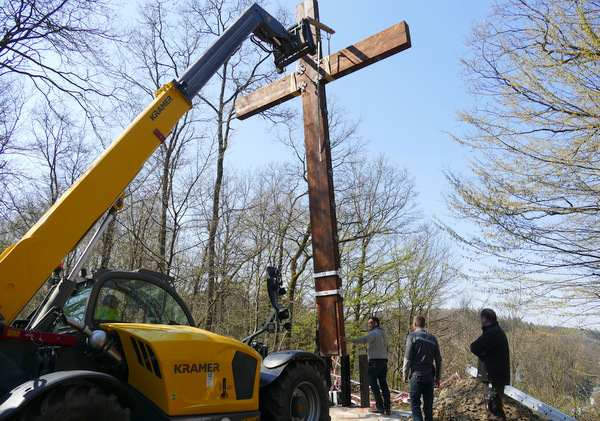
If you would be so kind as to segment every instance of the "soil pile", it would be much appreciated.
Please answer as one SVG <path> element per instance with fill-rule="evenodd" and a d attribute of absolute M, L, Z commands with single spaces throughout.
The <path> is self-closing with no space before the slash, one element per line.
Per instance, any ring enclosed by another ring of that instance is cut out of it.
<path fill-rule="evenodd" d="M 452 379 L 439 389 L 439 395 L 434 404 L 434 419 L 441 421 L 486 421 L 487 417 L 485 407 L 481 382 L 471 377 L 461 379 Z M 516 401 L 504 395 L 503 402 L 507 420 L 518 421 L 547 421 L 547 418 Z"/>

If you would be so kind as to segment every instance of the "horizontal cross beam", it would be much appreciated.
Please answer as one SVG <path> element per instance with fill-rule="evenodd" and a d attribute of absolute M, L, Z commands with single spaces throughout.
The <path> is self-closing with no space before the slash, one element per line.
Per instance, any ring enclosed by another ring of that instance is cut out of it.
<path fill-rule="evenodd" d="M 320 63 L 321 83 L 326 83 L 338 79 L 364 67 L 402 51 L 410 48 L 411 44 L 408 25 L 404 21 L 324 58 Z M 237 100 L 235 104 L 236 117 L 241 120 L 245 119 L 302 94 L 305 76 L 296 73 L 292 73 Z"/>

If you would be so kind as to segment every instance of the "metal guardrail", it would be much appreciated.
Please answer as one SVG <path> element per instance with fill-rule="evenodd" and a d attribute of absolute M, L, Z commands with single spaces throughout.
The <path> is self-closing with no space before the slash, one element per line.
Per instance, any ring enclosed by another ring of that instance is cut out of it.
<path fill-rule="evenodd" d="M 511 386 L 505 386 L 504 393 L 506 395 L 548 418 L 553 421 L 577 421 L 577 420 L 525 393 Z M 477 368 L 470 365 L 465 370 L 465 372 L 476 378 L 478 372 Z"/>

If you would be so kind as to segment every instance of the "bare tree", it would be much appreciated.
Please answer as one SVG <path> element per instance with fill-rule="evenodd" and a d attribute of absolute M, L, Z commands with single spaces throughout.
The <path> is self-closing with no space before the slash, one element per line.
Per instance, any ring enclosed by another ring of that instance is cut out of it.
<path fill-rule="evenodd" d="M 499 290 L 510 290 L 515 287 L 512 281 L 522 283 L 524 293 L 529 293 L 535 302 L 548 308 L 568 303 L 575 312 L 588 311 L 597 314 L 599 262 L 598 244 L 598 198 L 600 191 L 598 148 L 600 74 L 597 66 L 600 17 L 600 5 L 597 1 L 537 0 L 505 0 L 497 3 L 489 17 L 475 26 L 469 40 L 470 52 L 463 61 L 468 83 L 475 97 L 474 106 L 458 115 L 472 129 L 455 139 L 472 150 L 471 161 L 472 175 L 465 177 L 449 172 L 447 176 L 452 188 L 448 200 L 457 217 L 470 219 L 479 229 L 478 233 L 461 235 L 448 227 L 470 250 L 497 257 L 498 262 L 489 279 L 497 278 Z"/>
<path fill-rule="evenodd" d="M 70 114 L 66 109 L 75 103 L 83 111 L 91 123 L 100 113 L 102 104 L 96 99 L 112 97 L 113 89 L 107 87 L 99 66 L 103 61 L 102 52 L 106 51 L 107 45 L 119 39 L 119 35 L 112 24 L 115 20 L 109 2 L 102 0 L 72 0 L 24 1 L 1 0 L 0 5 L 0 76 L 2 83 L 0 118 L 0 199 L 3 222 L 12 227 L 27 225 L 64 191 L 64 186 L 53 185 L 48 197 L 31 200 L 31 192 L 38 187 L 39 178 L 32 177 L 29 158 L 38 159 L 30 152 L 25 156 L 22 151 L 32 144 L 25 136 L 30 125 L 40 113 L 39 104 L 45 103 L 43 113 L 57 117 Z M 85 139 L 84 131 L 77 131 L 85 125 L 71 114 L 72 131 Z M 45 130 L 56 130 L 56 120 L 53 116 L 52 122 L 43 122 L 37 119 L 37 123 L 53 125 Z M 54 163 L 63 170 L 69 163 L 69 154 L 63 154 L 67 161 Z M 75 167 L 60 175 L 70 179 L 69 173 L 79 173 L 81 168 Z M 75 155 L 75 160 L 82 161 L 84 157 Z M 49 164 L 43 154 L 38 157 Z M 21 228 L 10 233 L 23 233 Z M 77 149 L 83 144 L 77 141 Z"/>
<path fill-rule="evenodd" d="M 407 171 L 389 164 L 383 156 L 375 160 L 363 157 L 355 159 L 343 170 L 339 167 L 337 173 L 338 186 L 337 205 L 341 248 L 340 252 L 345 270 L 346 305 L 352 307 L 347 316 L 360 323 L 370 314 L 385 307 L 391 298 L 385 289 L 390 286 L 387 282 L 393 248 L 395 243 L 392 239 L 412 231 L 417 217 L 414 184 Z"/>
<path fill-rule="evenodd" d="M 52 205 L 68 187 L 72 185 L 81 175 L 92 161 L 93 156 L 90 155 L 90 149 L 85 142 L 84 129 L 79 130 L 76 124 L 69 116 L 67 111 L 58 112 L 57 108 L 51 108 L 42 104 L 37 107 L 38 111 L 33 119 L 31 130 L 31 141 L 25 144 L 21 152 L 27 155 L 37 170 L 42 169 L 40 180 L 45 180 L 38 184 L 47 188 L 43 196 L 48 201 L 47 206 Z"/>
<path fill-rule="evenodd" d="M 103 0 L 2 0 L 0 10 L 0 25 L 3 34 L 0 43 L 0 76 L 13 75 L 27 78 L 38 91 L 48 99 L 52 92 L 57 92 L 61 95 L 67 95 L 86 108 L 91 106 L 86 97 L 90 94 L 105 96 L 112 92 L 106 90 L 99 73 L 89 66 L 94 60 L 101 60 L 103 41 L 116 39 L 118 34 L 112 25 L 113 15 L 110 2 Z"/>
<path fill-rule="evenodd" d="M 191 110 L 179 121 L 128 190 L 125 213 L 121 218 L 122 228 L 128 231 L 130 251 L 120 255 L 130 255 L 136 263 L 166 274 L 179 274 L 179 264 L 185 249 L 191 245 L 179 245 L 179 235 L 188 218 L 190 206 L 194 206 L 199 199 L 198 190 L 209 164 L 210 148 L 202 145 L 204 120 L 196 110 Z M 181 7 L 169 2 L 156 0 L 147 2 L 139 8 L 140 13 L 138 24 L 132 27 L 126 47 L 121 52 L 119 65 L 113 67 L 114 79 L 118 81 L 127 95 L 121 98 L 120 114 L 124 125 L 153 99 L 155 92 L 174 79 L 202 54 L 202 44 L 204 35 L 191 29 L 182 18 L 186 13 Z M 103 260 L 106 264 L 109 256 L 105 254 Z M 131 263 L 119 262 L 129 268 Z M 114 238 L 114 234 L 110 234 L 106 239 Z M 105 252 L 112 249 L 104 247 Z"/>
<path fill-rule="evenodd" d="M 11 146 L 11 141 L 17 131 L 19 122 L 21 118 L 23 105 L 25 101 L 23 97 L 21 89 L 15 89 L 13 84 L 8 83 L 0 87 L 0 204 L 2 204 L 0 215 L 0 220 L 6 219 L 10 219 L 9 214 L 11 207 L 8 198 L 11 185 L 16 182 L 20 174 L 11 158 L 13 153 L 16 152 Z M 18 82 L 16 87 L 19 88 Z"/>
<path fill-rule="evenodd" d="M 221 219 L 220 210 L 221 195 L 224 178 L 224 169 L 225 155 L 232 133 L 232 123 L 235 113 L 234 104 L 236 99 L 257 83 L 268 78 L 274 72 L 260 73 L 262 63 L 267 57 L 264 53 L 261 58 L 257 53 L 256 47 L 249 49 L 247 45 L 242 45 L 238 51 L 223 64 L 216 83 L 203 90 L 200 94 L 200 100 L 211 112 L 216 123 L 214 130 L 214 136 L 216 144 L 216 168 L 211 200 L 212 206 L 208 228 L 208 239 L 203 259 L 203 271 L 206 275 L 207 286 L 206 291 L 208 301 L 212 302 L 216 299 L 217 285 L 221 273 L 217 266 L 217 234 Z M 200 23 L 197 30 L 203 33 L 218 36 L 251 4 L 246 1 L 227 2 L 222 0 L 206 2 L 193 0 L 189 2 L 191 19 L 189 23 L 194 29 Z M 214 322 L 214 314 L 209 313 L 204 321 L 204 327 L 210 329 Z"/>

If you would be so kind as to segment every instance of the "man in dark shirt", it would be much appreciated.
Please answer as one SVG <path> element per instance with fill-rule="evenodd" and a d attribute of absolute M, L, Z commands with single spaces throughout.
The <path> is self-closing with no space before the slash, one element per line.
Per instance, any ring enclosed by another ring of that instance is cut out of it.
<path fill-rule="evenodd" d="M 413 318 L 413 331 L 407 336 L 406 348 L 403 366 L 403 376 L 405 384 L 410 377 L 410 400 L 412 416 L 415 421 L 423 421 L 423 415 L 424 413 L 425 421 L 433 421 L 433 403 L 434 387 L 438 387 L 440 382 L 442 369 L 441 367 L 442 361 L 438 343 L 436 337 L 425 330 L 425 317 L 418 315 Z M 421 396 L 423 399 L 423 414 L 421 412 Z"/>
<path fill-rule="evenodd" d="M 486 404 L 488 420 L 499 421 L 506 421 L 506 417 L 503 409 L 502 397 L 504 393 L 504 386 L 510 384 L 510 361 L 508 341 L 506 335 L 499 325 L 497 319 L 496 313 L 491 309 L 485 308 L 480 311 L 480 320 L 482 327 L 483 334 L 470 345 L 470 351 L 478 357 L 478 373 L 477 378 L 484 383 L 484 397 Z"/>

